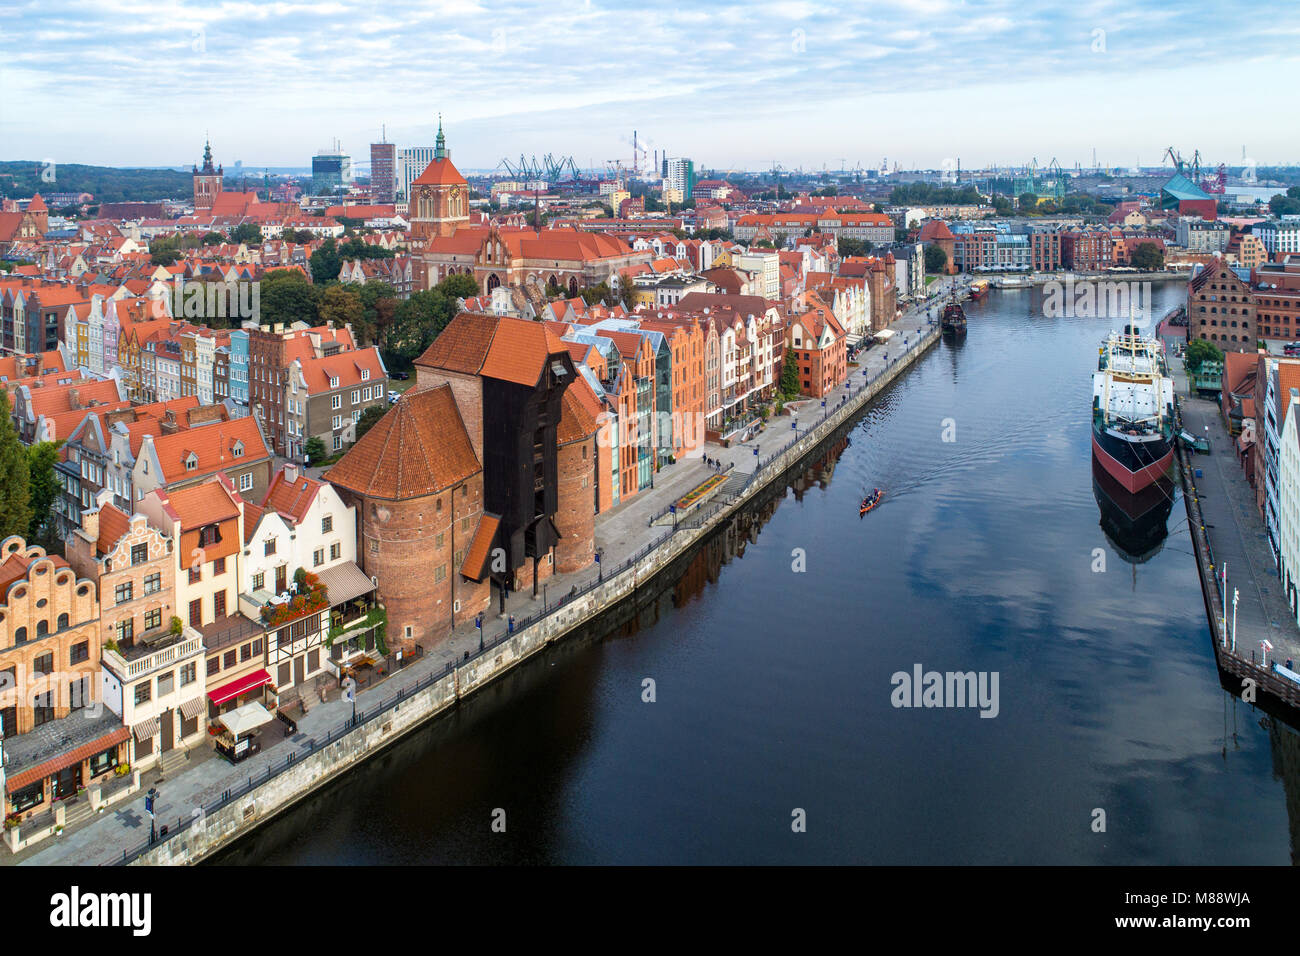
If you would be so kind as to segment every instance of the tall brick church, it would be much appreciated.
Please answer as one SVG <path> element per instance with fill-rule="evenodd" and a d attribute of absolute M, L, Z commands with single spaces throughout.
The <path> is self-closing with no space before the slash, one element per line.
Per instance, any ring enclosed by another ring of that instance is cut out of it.
<path fill-rule="evenodd" d="M 223 177 L 223 165 L 214 168 L 210 143 L 205 141 L 204 162 L 203 168 L 193 167 L 193 201 L 195 213 L 211 212 L 218 196 L 222 191 Z"/>
<path fill-rule="evenodd" d="M 419 177 L 412 182 L 409 201 L 410 235 L 412 240 L 420 241 L 435 237 L 446 237 L 452 235 L 458 226 L 469 223 L 469 199 L 467 182 L 451 162 L 440 120 L 435 147 L 434 158 Z"/>

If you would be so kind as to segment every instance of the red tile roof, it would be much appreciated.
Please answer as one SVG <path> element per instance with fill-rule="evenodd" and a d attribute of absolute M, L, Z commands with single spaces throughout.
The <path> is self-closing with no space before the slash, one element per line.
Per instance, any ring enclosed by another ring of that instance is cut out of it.
<path fill-rule="evenodd" d="M 534 387 L 539 380 L 549 356 L 569 352 L 566 344 L 544 323 L 484 314 L 460 313 L 415 362 L 421 366 L 489 377 Z"/>
<path fill-rule="evenodd" d="M 477 582 L 482 581 L 487 569 L 487 561 L 501 518 L 485 512 L 481 518 L 474 537 L 464 559 L 460 572 L 463 576 Z"/>
<path fill-rule="evenodd" d="M 270 452 L 253 416 L 221 421 L 195 426 L 170 435 L 155 437 L 154 445 L 166 482 L 176 482 L 268 457 Z M 191 452 L 197 456 L 197 468 L 187 469 L 185 463 Z M 243 455 L 234 455 L 235 445 L 243 444 Z"/>
<path fill-rule="evenodd" d="M 322 483 L 299 473 L 295 481 L 289 482 L 282 468 L 273 478 L 262 504 L 263 509 L 273 510 L 282 516 L 292 519 L 293 524 L 301 523 L 321 487 Z"/>
<path fill-rule="evenodd" d="M 452 486 L 482 470 L 449 385 L 435 388 L 418 387 L 409 391 L 322 477 L 334 484 L 364 496 L 396 500 L 433 494 Z"/>

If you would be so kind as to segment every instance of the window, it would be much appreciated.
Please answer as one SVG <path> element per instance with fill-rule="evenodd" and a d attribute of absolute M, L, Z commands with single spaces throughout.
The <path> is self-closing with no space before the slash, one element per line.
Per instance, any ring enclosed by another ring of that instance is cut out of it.
<path fill-rule="evenodd" d="M 336 415 L 332 417 L 332 429 L 337 430 L 342 427 L 342 415 Z"/>
<path fill-rule="evenodd" d="M 329 387 L 333 389 L 338 387 L 339 379 L 335 376 L 331 376 L 329 380 Z M 338 398 L 338 396 L 335 397 Z"/>
<path fill-rule="evenodd" d="M 342 400 L 342 396 L 336 394 L 331 397 L 331 409 L 336 410 L 341 409 Z"/>
<path fill-rule="evenodd" d="M 253 575 L 253 590 L 255 591 L 264 589 L 265 583 L 265 572 L 259 572 Z"/>
<path fill-rule="evenodd" d="M 213 676 L 219 673 L 220 669 L 220 656 L 215 656 L 207 660 L 206 672 L 207 676 Z"/>
<path fill-rule="evenodd" d="M 136 685 L 134 691 L 134 700 L 136 705 L 140 705 L 149 702 L 152 698 L 152 682 L 147 680 Z"/>
<path fill-rule="evenodd" d="M 235 666 L 238 662 L 238 652 L 235 650 L 231 650 L 226 652 L 223 658 L 223 664 L 224 668 L 228 669 Z"/>
<path fill-rule="evenodd" d="M 255 656 L 261 656 L 263 649 L 262 638 L 257 638 L 252 643 L 252 651 Z"/>
<path fill-rule="evenodd" d="M 322 518 L 321 527 L 322 534 L 329 533 L 332 531 L 332 515 L 327 515 Z"/>
<path fill-rule="evenodd" d="M 184 665 L 180 668 L 180 686 L 184 687 L 196 681 L 196 666 L 195 662 L 191 662 Z"/>
<path fill-rule="evenodd" d="M 27 635 L 28 633 L 26 627 L 20 627 L 15 630 L 15 643 L 20 644 L 25 643 L 28 639 Z"/>
<path fill-rule="evenodd" d="M 117 623 L 116 630 L 116 639 L 119 644 L 129 646 L 133 640 L 133 618 L 129 618 Z"/>
<path fill-rule="evenodd" d="M 54 661 L 53 652 L 48 652 L 34 658 L 33 663 L 33 671 L 35 676 L 47 675 L 53 673 L 54 667 Z"/>
<path fill-rule="evenodd" d="M 153 572 L 145 577 L 143 583 L 143 592 L 146 596 L 161 591 L 161 572 Z"/>
<path fill-rule="evenodd" d="M 13 812 L 20 813 L 44 802 L 44 779 L 38 781 L 20 790 L 14 792 L 10 796 Z"/>
<path fill-rule="evenodd" d="M 33 716 L 34 726 L 40 726 L 54 719 L 54 691 L 48 691 L 37 695 L 33 699 Z"/>
<path fill-rule="evenodd" d="M 367 401 L 371 400 L 371 389 L 368 385 L 362 391 L 363 400 Z"/>
<path fill-rule="evenodd" d="M 161 627 L 162 623 L 162 611 L 160 607 L 146 612 L 144 619 L 145 631 L 151 631 Z"/>
<path fill-rule="evenodd" d="M 174 690 L 175 676 L 173 672 L 169 672 L 158 676 L 157 681 L 157 696 L 161 698 L 166 696 Z"/>
<path fill-rule="evenodd" d="M 114 592 L 115 596 L 115 603 L 120 604 L 128 602 L 133 599 L 133 583 L 129 581 L 116 585 Z"/>
<path fill-rule="evenodd" d="M 333 542 L 330 547 L 330 556 L 331 560 L 338 560 L 341 554 L 341 546 L 339 542 Z"/>
<path fill-rule="evenodd" d="M 358 388 L 351 391 L 351 404 L 355 405 L 360 403 L 361 399 L 361 392 Z"/>
<path fill-rule="evenodd" d="M 343 440 L 340 435 L 335 435 L 333 438 L 333 450 L 337 451 L 342 449 Z"/>
<path fill-rule="evenodd" d="M 219 619 L 226 616 L 226 591 L 222 590 L 214 593 L 214 618 Z"/>
<path fill-rule="evenodd" d="M 434 578 L 434 583 L 440 583 L 446 579 L 447 568 L 445 564 L 435 567 Z"/>
<path fill-rule="evenodd" d="M 274 555 L 276 552 L 276 538 L 269 538 L 264 544 L 264 556 Z"/>
<path fill-rule="evenodd" d="M 239 482 L 239 491 L 248 491 L 252 490 L 254 482 L 252 472 L 240 475 Z"/>
<path fill-rule="evenodd" d="M 384 384 L 378 384 L 374 386 L 374 398 L 378 399 L 382 399 L 384 396 Z"/>
<path fill-rule="evenodd" d="M 363 381 L 369 380 L 370 376 L 370 369 L 362 369 L 361 373 L 361 377 Z"/>
<path fill-rule="evenodd" d="M 226 569 L 226 562 L 224 557 L 214 559 L 213 566 L 213 571 L 214 575 L 220 575 L 225 573 Z"/>
<path fill-rule="evenodd" d="M 240 649 L 240 661 L 248 661 L 252 656 L 251 643 L 243 645 Z"/>
<path fill-rule="evenodd" d="M 83 641 L 73 645 L 70 649 L 70 664 L 74 665 L 89 659 L 89 641 Z"/>
<path fill-rule="evenodd" d="M 213 524 L 203 527 L 200 531 L 199 546 L 205 548 L 219 543 L 222 541 L 219 525 Z"/>
<path fill-rule="evenodd" d="M 107 772 L 117 765 L 117 747 L 113 746 L 91 757 L 89 764 L 89 772 L 91 777 L 95 777 Z"/>
<path fill-rule="evenodd" d="M 323 548 L 317 549 L 313 552 L 313 566 L 318 567 L 324 563 L 324 556 L 325 552 Z"/>
<path fill-rule="evenodd" d="M 202 577 L 201 566 L 197 564 L 188 568 L 188 579 L 190 584 L 200 583 Z"/>
<path fill-rule="evenodd" d="M 131 552 L 131 562 L 133 566 L 148 561 L 148 544 L 137 544 L 132 547 Z"/>

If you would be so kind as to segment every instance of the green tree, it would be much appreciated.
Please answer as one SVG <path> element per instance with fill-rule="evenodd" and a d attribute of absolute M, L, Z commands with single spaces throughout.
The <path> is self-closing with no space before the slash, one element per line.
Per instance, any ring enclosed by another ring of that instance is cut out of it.
<path fill-rule="evenodd" d="M 328 282 L 337 280 L 342 266 L 342 258 L 339 254 L 336 242 L 332 237 L 325 240 L 317 250 L 310 257 L 309 264 L 313 282 L 320 286 Z"/>
<path fill-rule="evenodd" d="M 230 240 L 237 244 L 241 243 L 255 245 L 260 245 L 263 237 L 260 228 L 256 225 L 252 223 L 242 223 L 233 229 L 230 235 Z"/>
<path fill-rule="evenodd" d="M 1131 255 L 1131 262 L 1134 267 L 1147 271 L 1155 271 L 1164 268 L 1165 253 L 1153 242 L 1140 242 L 1134 248 Z"/>
<path fill-rule="evenodd" d="M 261 320 L 262 325 L 286 324 L 302 321 L 310 325 L 316 325 L 319 292 L 298 269 L 276 269 L 268 272 L 263 276 L 260 294 Z"/>
<path fill-rule="evenodd" d="M 602 281 L 601 283 L 580 290 L 580 295 L 588 305 L 612 301 L 615 298 L 613 293 L 606 282 Z"/>
<path fill-rule="evenodd" d="M 839 254 L 843 257 L 858 257 L 867 255 L 872 247 L 872 242 L 848 237 L 840 237 L 837 242 Z"/>
<path fill-rule="evenodd" d="M 788 349 L 784 357 L 781 377 L 779 383 L 779 390 L 783 398 L 790 399 L 798 396 L 800 385 L 798 368 L 793 354 Z"/>
<path fill-rule="evenodd" d="M 359 442 L 363 435 L 389 411 L 389 406 L 377 404 L 368 407 L 363 411 L 355 429 L 355 440 Z"/>
<path fill-rule="evenodd" d="M 1038 198 L 1035 193 L 1026 191 L 1019 196 L 1017 200 L 1019 208 L 1022 212 L 1035 211 L 1038 206 Z"/>
<path fill-rule="evenodd" d="M 226 240 L 226 236 L 220 232 L 210 231 L 201 236 L 201 245 L 205 246 L 223 244 Z"/>
<path fill-rule="evenodd" d="M 354 236 L 338 247 L 338 254 L 341 260 L 368 259 L 391 259 L 395 257 L 395 253 L 391 250 L 366 242 L 361 236 Z"/>
<path fill-rule="evenodd" d="M 335 284 L 325 288 L 321 295 L 317 308 L 318 322 L 323 323 L 332 321 L 337 328 L 349 324 L 355 327 L 362 323 L 364 316 L 363 300 L 357 287 Z"/>
<path fill-rule="evenodd" d="M 391 365 L 398 369 L 405 369 L 428 347 L 452 319 L 456 311 L 455 302 L 436 289 L 414 293 L 397 307 L 392 325 L 386 337 L 385 354 L 393 359 Z"/>
<path fill-rule="evenodd" d="M 1184 360 L 1188 371 L 1194 374 L 1198 371 L 1203 362 L 1207 361 L 1223 363 L 1224 353 L 1208 340 L 1194 339 L 1188 345 L 1184 354 Z"/>
<path fill-rule="evenodd" d="M 11 418 L 11 408 L 7 390 L 0 389 L 0 539 L 16 534 L 26 537 L 30 531 L 32 517 L 30 498 L 30 466 L 28 452 L 20 442 Z"/>
<path fill-rule="evenodd" d="M 150 242 L 150 261 L 153 266 L 170 266 L 181 258 L 180 249 L 180 240 L 174 236 L 166 236 L 155 239 Z"/>
<path fill-rule="evenodd" d="M 929 274 L 941 274 L 948 266 L 948 256 L 945 250 L 934 244 L 925 246 L 924 255 L 924 264 L 925 272 Z"/>
<path fill-rule="evenodd" d="M 329 456 L 323 440 L 318 437 L 314 436 L 307 439 L 304 446 L 304 452 L 305 458 L 309 465 L 319 465 Z"/>
<path fill-rule="evenodd" d="M 479 295 L 479 288 L 474 278 L 466 273 L 456 273 L 445 278 L 434 288 L 450 299 L 471 298 Z"/>
<path fill-rule="evenodd" d="M 358 344 L 371 345 L 380 344 L 385 331 L 392 321 L 398 303 L 396 291 L 391 284 L 382 280 L 370 279 L 357 288 L 362 303 L 362 317 L 359 323 L 354 323 L 354 332 L 358 338 Z"/>
<path fill-rule="evenodd" d="M 59 448 L 64 444 L 63 439 L 52 442 L 41 442 L 27 447 L 31 517 L 26 539 L 53 544 L 52 512 L 61 487 L 55 470 L 59 459 Z"/>

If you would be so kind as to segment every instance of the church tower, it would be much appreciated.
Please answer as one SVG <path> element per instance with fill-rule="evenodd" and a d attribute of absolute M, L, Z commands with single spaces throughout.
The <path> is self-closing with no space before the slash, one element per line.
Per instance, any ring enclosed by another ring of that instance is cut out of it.
<path fill-rule="evenodd" d="M 409 208 L 412 238 L 420 240 L 451 235 L 459 225 L 468 223 L 468 184 L 451 162 L 440 118 L 433 160 L 419 177 L 411 185 Z"/>
<path fill-rule="evenodd" d="M 193 167 L 193 199 L 195 214 L 210 213 L 215 203 L 216 197 L 222 192 L 223 174 L 223 167 L 214 168 L 213 163 L 210 142 L 205 142 L 204 163 L 203 168 Z"/>

